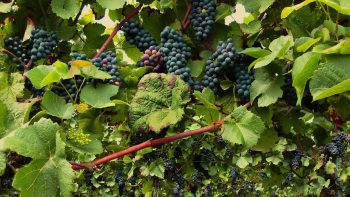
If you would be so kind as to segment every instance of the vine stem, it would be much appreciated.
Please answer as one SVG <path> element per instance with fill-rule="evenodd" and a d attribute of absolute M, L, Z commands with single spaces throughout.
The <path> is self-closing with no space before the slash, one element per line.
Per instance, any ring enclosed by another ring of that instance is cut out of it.
<path fill-rule="evenodd" d="M 183 21 L 181 22 L 181 26 L 183 30 L 186 29 L 189 24 L 188 15 L 189 17 L 190 12 L 192 7 L 191 4 L 187 4 L 187 8 Z"/>
<path fill-rule="evenodd" d="M 76 164 L 76 163 L 71 162 L 72 168 L 74 170 L 78 170 L 84 168 L 86 167 L 84 166 L 90 166 L 94 167 L 108 162 L 115 159 L 119 158 L 123 156 L 149 147 L 153 147 L 168 143 L 179 139 L 185 138 L 190 136 L 213 131 L 219 128 L 223 125 L 224 121 L 225 120 L 222 120 L 215 122 L 208 126 L 203 127 L 198 129 L 186 131 L 181 133 L 176 134 L 172 136 L 167 137 L 158 139 L 151 139 L 137 145 L 128 148 L 123 150 L 106 156 L 96 160 L 89 163 Z"/>
<path fill-rule="evenodd" d="M 125 23 L 129 21 L 132 17 L 139 13 L 139 12 L 143 5 L 143 3 L 139 3 L 141 4 L 137 7 L 126 17 L 118 24 L 110 35 L 101 47 L 93 58 L 94 59 L 98 58 L 107 47 L 110 42 L 111 42 L 113 38 Z"/>

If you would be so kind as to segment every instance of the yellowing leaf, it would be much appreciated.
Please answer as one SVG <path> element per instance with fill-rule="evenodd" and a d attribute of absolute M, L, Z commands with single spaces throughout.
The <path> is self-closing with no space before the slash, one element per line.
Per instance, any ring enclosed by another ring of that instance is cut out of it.
<path fill-rule="evenodd" d="M 83 60 L 75 60 L 71 62 L 71 66 L 74 67 L 85 67 L 94 65 L 89 61 Z"/>

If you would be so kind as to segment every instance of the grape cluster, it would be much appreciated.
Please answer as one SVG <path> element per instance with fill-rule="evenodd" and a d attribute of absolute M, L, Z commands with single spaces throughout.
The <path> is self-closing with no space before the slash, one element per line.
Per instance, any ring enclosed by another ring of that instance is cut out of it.
<path fill-rule="evenodd" d="M 292 172 L 289 172 L 285 178 L 284 183 L 288 185 L 289 184 L 292 182 L 294 176 Z"/>
<path fill-rule="evenodd" d="M 189 18 L 194 29 L 196 37 L 199 41 L 207 37 L 213 29 L 216 15 L 216 5 L 214 1 L 212 0 L 192 0 L 191 4 L 192 4 L 191 12 L 190 13 Z"/>
<path fill-rule="evenodd" d="M 184 192 L 183 190 L 185 187 L 186 182 L 182 174 L 181 173 L 177 173 L 174 179 L 174 181 L 175 183 L 173 187 L 173 196 L 176 197 L 184 196 Z"/>
<path fill-rule="evenodd" d="M 204 148 L 200 150 L 201 155 L 204 160 L 204 161 L 208 162 L 208 163 L 216 161 L 215 160 L 215 156 L 212 151 L 211 151 L 207 149 Z"/>
<path fill-rule="evenodd" d="M 251 84 L 254 80 L 254 78 L 253 71 L 249 72 L 248 73 L 248 69 L 246 61 L 245 56 L 239 54 L 235 64 L 234 71 L 235 78 L 236 88 L 237 95 L 240 101 L 245 102 L 249 101 L 250 99 L 250 90 Z"/>
<path fill-rule="evenodd" d="M 306 156 L 305 154 L 300 151 L 296 151 L 295 153 L 294 151 L 293 157 L 291 163 L 292 168 L 294 169 L 298 169 L 301 165 L 302 163 L 301 158 Z"/>
<path fill-rule="evenodd" d="M 23 70 L 25 65 L 29 62 L 30 58 L 30 50 L 31 46 L 29 45 L 26 46 L 22 44 L 22 43 L 19 37 L 15 36 L 17 37 L 10 37 L 6 39 L 5 38 L 4 45 L 5 43 L 5 48 L 17 56 L 15 57 L 11 60 L 17 64 L 16 67 L 19 70 Z"/>
<path fill-rule="evenodd" d="M 79 76 L 76 76 L 75 79 L 65 79 L 61 81 L 62 85 L 58 83 L 53 86 L 51 90 L 58 95 L 62 97 L 67 101 L 65 102 L 71 103 L 76 101 L 79 94 L 79 92 L 78 91 L 81 86 L 83 82 L 83 77 Z"/>
<path fill-rule="evenodd" d="M 206 68 L 202 83 L 203 87 L 208 87 L 216 92 L 218 91 L 218 89 L 220 82 L 223 78 L 223 71 L 233 65 L 237 58 L 237 54 L 232 42 L 232 38 L 228 38 L 227 42 L 220 41 L 218 42 L 218 46 L 216 50 L 209 58 L 206 63 Z"/>
<path fill-rule="evenodd" d="M 236 180 L 240 175 L 240 174 L 236 169 L 235 167 L 231 166 L 230 169 L 230 175 L 233 180 Z"/>
<path fill-rule="evenodd" d="M 124 187 L 125 183 L 126 183 L 126 179 L 123 174 L 122 171 L 123 170 L 117 169 L 115 173 L 115 177 L 114 175 L 115 180 L 119 187 Z"/>
<path fill-rule="evenodd" d="M 144 51 L 150 47 L 152 46 L 156 46 L 157 44 L 155 40 L 150 33 L 145 30 L 137 21 L 131 19 L 123 25 L 122 30 L 124 33 L 127 41 L 131 44 L 136 45 L 139 50 Z"/>
<path fill-rule="evenodd" d="M 344 137 L 340 136 L 342 135 L 338 135 L 334 137 L 333 137 L 332 141 L 329 143 L 324 147 L 324 152 L 325 150 L 326 155 L 334 157 L 344 157 L 345 153 L 345 147 L 346 149 L 344 142 Z"/>
<path fill-rule="evenodd" d="M 136 66 L 139 67 L 146 66 L 150 66 L 154 67 L 154 70 L 157 71 L 160 69 L 163 64 L 163 57 L 159 50 L 159 47 L 153 46 L 152 46 L 145 50 L 145 51 L 141 58 L 141 59 L 137 64 Z"/>
<path fill-rule="evenodd" d="M 104 52 L 97 58 L 92 60 L 92 63 L 101 70 L 111 75 L 112 77 L 113 78 L 107 80 L 111 84 L 115 84 L 120 82 L 121 80 L 117 65 L 116 64 L 117 60 L 116 58 L 116 54 L 110 51 L 106 52 Z"/>
<path fill-rule="evenodd" d="M 87 187 L 93 186 L 92 182 L 93 174 L 90 172 L 85 171 L 84 174 L 84 175 L 86 186 L 89 186 Z"/>
<path fill-rule="evenodd" d="M 38 30 L 33 30 L 31 33 L 31 41 L 33 45 L 33 46 L 31 50 L 31 59 L 34 61 L 39 59 L 48 57 L 53 51 L 54 49 L 57 45 L 58 40 L 57 35 L 55 32 L 50 32 L 40 29 L 36 29 Z"/>
<path fill-rule="evenodd" d="M 191 48 L 185 44 L 183 40 L 183 36 L 178 32 L 171 28 L 167 26 L 161 33 L 161 45 L 160 52 L 163 54 L 166 67 L 168 73 L 180 76 L 181 78 L 192 86 L 194 82 L 190 74 L 190 69 L 186 66 L 187 60 L 191 55 Z"/>
<path fill-rule="evenodd" d="M 297 96 L 296 91 L 292 85 L 292 76 L 290 75 L 285 75 L 284 82 L 285 80 L 285 83 L 282 88 L 283 90 L 283 96 L 282 98 L 290 105 L 295 105 L 297 101 Z"/>
<path fill-rule="evenodd" d="M 26 89 L 30 91 L 33 97 L 42 97 L 45 91 L 43 90 L 45 89 L 36 89 L 28 78 L 26 78 L 25 81 L 25 85 L 24 85 Z"/>

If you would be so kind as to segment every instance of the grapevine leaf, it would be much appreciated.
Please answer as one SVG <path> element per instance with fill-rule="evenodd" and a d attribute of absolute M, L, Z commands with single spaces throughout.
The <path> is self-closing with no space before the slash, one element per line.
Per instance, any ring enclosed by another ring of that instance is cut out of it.
<path fill-rule="evenodd" d="M 0 152 L 0 176 L 2 176 L 4 174 L 6 167 L 7 158 L 5 153 L 4 152 Z"/>
<path fill-rule="evenodd" d="M 151 163 L 148 169 L 151 176 L 156 176 L 162 179 L 164 178 L 164 172 L 165 170 L 163 162 L 159 159 Z"/>
<path fill-rule="evenodd" d="M 304 37 L 299 39 L 299 42 L 302 42 L 297 46 L 296 47 L 297 52 L 305 52 L 311 47 L 315 44 L 319 42 L 322 38 L 320 37 L 313 39 L 314 38 Z"/>
<path fill-rule="evenodd" d="M 5 143 L 5 147 L 6 147 L 18 153 L 18 154 L 40 160 L 40 159 L 44 160 L 55 154 L 55 144 L 56 132 L 59 128 L 59 126 L 50 120 L 46 119 L 41 119 L 40 121 L 28 126 L 21 128 L 19 128 L 9 135 L 4 138 L 6 138 Z"/>
<path fill-rule="evenodd" d="M 173 75 L 150 73 L 152 74 L 145 75 L 140 81 L 138 85 L 138 89 L 130 105 L 130 124 L 133 131 L 136 131 L 141 128 L 147 129 L 149 122 L 153 125 L 151 127 L 159 123 L 150 121 L 149 120 L 153 117 L 159 120 L 161 115 L 165 115 L 163 122 L 172 125 L 176 123 L 181 120 L 184 105 L 190 100 L 189 93 L 188 85 L 182 80 L 178 77 Z M 175 115 L 177 119 L 172 119 L 166 116 L 172 115 L 171 114 Z M 164 124 L 156 126 L 157 132 L 160 127 L 166 125 Z"/>
<path fill-rule="evenodd" d="M 205 88 L 201 91 L 203 92 L 195 91 L 193 94 L 197 99 L 203 103 L 205 107 L 213 109 L 219 109 L 215 106 L 214 101 L 215 103 L 215 96 L 213 91 L 209 88 Z"/>
<path fill-rule="evenodd" d="M 331 47 L 323 50 L 319 53 L 326 54 L 336 54 L 334 53 L 343 54 L 350 54 L 349 50 L 350 48 L 350 39 L 348 38 L 341 40 L 339 43 L 334 46 Z"/>
<path fill-rule="evenodd" d="M 50 91 L 47 91 L 44 95 L 43 100 L 41 104 L 42 109 L 46 111 L 46 113 L 50 114 L 50 115 L 58 117 L 62 119 L 69 119 L 72 117 L 75 110 L 74 106 L 70 103 L 66 104 L 64 99 L 58 96 L 54 93 Z"/>
<path fill-rule="evenodd" d="M 15 129 L 16 129 L 23 124 L 26 116 L 27 110 L 31 104 L 29 103 L 19 103 L 15 102 L 7 103 L 9 102 L 0 101 L 0 138 L 6 134 L 7 133 Z"/>
<path fill-rule="evenodd" d="M 71 17 L 72 17 L 78 13 L 80 8 L 79 1 L 80 0 L 52 0 L 51 4 L 52 10 L 56 15 L 64 19 L 68 19 Z"/>
<path fill-rule="evenodd" d="M 181 120 L 184 113 L 184 110 L 180 108 L 176 108 L 178 109 L 164 109 L 155 111 L 150 114 L 149 114 L 147 122 L 148 126 L 149 124 L 150 129 L 156 132 L 160 132 L 161 130 L 162 129 L 168 127 L 169 125 L 173 125 L 177 123 Z"/>
<path fill-rule="evenodd" d="M 350 57 L 345 55 L 335 55 L 328 58 L 327 62 L 322 65 L 319 69 L 315 71 L 313 76 L 310 82 L 310 91 L 312 95 L 314 100 L 318 100 L 324 98 L 350 90 L 350 67 L 348 66 L 350 62 Z"/>
<path fill-rule="evenodd" d="M 22 94 L 24 86 L 23 77 L 18 73 L 13 73 L 9 76 L 8 74 L 4 72 L 0 72 L 0 101 L 13 102 L 15 102 L 17 98 L 22 96 Z"/>
<path fill-rule="evenodd" d="M 284 8 L 281 13 L 281 18 L 283 19 L 287 17 L 293 12 L 300 9 L 309 4 L 316 1 L 317 0 L 307 0 L 303 1 L 303 2 L 293 6 Z"/>
<path fill-rule="evenodd" d="M 256 69 L 254 73 L 255 80 L 253 82 L 250 89 L 250 100 L 253 101 L 257 98 L 258 98 L 258 106 L 260 107 L 264 107 L 270 105 L 274 103 L 278 100 L 278 98 L 282 97 L 283 92 L 281 88 L 283 84 L 283 78 L 281 74 L 281 71 L 279 67 L 275 65 L 270 66 L 272 67 L 266 68 Z"/>
<path fill-rule="evenodd" d="M 89 65 L 91 66 L 81 67 L 80 69 L 82 74 L 86 75 L 85 76 L 97 79 L 101 79 L 102 80 L 112 78 L 112 76 L 107 73 L 100 70 L 95 66 L 93 65 Z"/>
<path fill-rule="evenodd" d="M 291 36 L 282 36 L 274 40 L 270 43 L 269 48 L 271 51 L 271 53 L 269 54 L 267 52 L 263 52 L 264 54 L 268 54 L 268 55 L 263 56 L 254 61 L 249 67 L 250 68 L 254 66 L 256 68 L 264 67 L 265 66 L 269 64 L 276 58 L 283 58 L 291 46 L 292 47 L 294 44 L 293 37 Z"/>
<path fill-rule="evenodd" d="M 268 152 L 272 150 L 271 149 L 275 144 L 275 143 L 278 139 L 278 135 L 276 131 L 274 129 L 268 128 L 269 129 L 265 129 L 265 130 L 262 134 L 260 139 L 259 139 L 257 143 L 252 149 L 252 150 L 264 152 Z"/>
<path fill-rule="evenodd" d="M 295 60 L 292 71 L 293 83 L 293 87 L 295 87 L 298 99 L 296 104 L 300 105 L 301 103 L 302 98 L 304 94 L 304 89 L 308 80 L 311 78 L 315 70 L 318 68 L 320 59 L 321 59 L 321 55 L 311 52 L 309 52 L 302 55 Z"/>
<path fill-rule="evenodd" d="M 116 105 L 110 100 L 111 97 L 116 95 L 119 91 L 119 87 L 114 85 L 106 84 L 99 84 L 95 87 L 91 84 L 85 86 L 84 87 L 81 92 L 80 97 L 81 100 L 95 108 L 103 108 L 112 106 Z"/>
<path fill-rule="evenodd" d="M 46 78 L 45 83 L 45 84 L 49 83 L 49 78 L 53 80 L 52 82 L 57 82 L 59 81 L 59 77 L 55 74 L 50 75 L 47 79 L 46 77 L 53 71 L 53 67 L 50 66 L 40 65 L 30 70 L 26 73 L 27 78 L 28 77 L 35 88 L 40 89 L 44 87 L 45 85 L 42 84 L 43 79 Z"/>
<path fill-rule="evenodd" d="M 241 106 L 233 111 L 230 119 L 225 120 L 224 124 L 222 128 L 222 137 L 226 140 L 232 144 L 241 144 L 248 148 L 252 147 L 257 144 L 260 135 L 264 132 L 265 128 L 263 121 L 256 115 L 249 111 L 243 106 Z"/>
<path fill-rule="evenodd" d="M 187 65 L 190 69 L 191 76 L 194 77 L 199 77 L 203 71 L 205 67 L 206 63 L 206 59 L 208 59 L 208 57 L 212 54 L 208 51 L 204 51 L 200 53 L 200 56 L 203 58 L 200 60 L 190 60 Z"/>
<path fill-rule="evenodd" d="M 97 0 L 97 4 L 98 3 L 104 8 L 112 10 L 123 8 L 123 7 L 126 2 L 126 0 L 111 1 L 109 0 Z"/>
<path fill-rule="evenodd" d="M 259 58 L 264 57 L 270 54 L 271 54 L 271 52 L 267 50 L 259 48 L 255 48 L 257 47 L 253 48 L 248 48 L 240 52 L 240 53 L 248 55 L 255 58 Z"/>
<path fill-rule="evenodd" d="M 79 153 L 95 154 L 99 154 L 103 152 L 103 149 L 102 144 L 99 140 L 93 139 L 91 139 L 91 142 L 87 144 L 81 144 L 74 142 L 70 140 L 67 141 L 67 146 L 71 147 L 73 150 Z"/>

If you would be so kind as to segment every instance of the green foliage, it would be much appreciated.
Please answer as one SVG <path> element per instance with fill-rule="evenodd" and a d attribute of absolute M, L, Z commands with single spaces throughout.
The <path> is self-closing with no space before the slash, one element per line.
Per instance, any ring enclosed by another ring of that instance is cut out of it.
<path fill-rule="evenodd" d="M 132 130 L 136 132 L 140 129 L 145 130 L 144 125 L 156 132 L 160 132 L 160 130 L 169 126 L 177 123 L 181 120 L 184 113 L 184 106 L 189 100 L 189 87 L 183 80 L 176 76 L 160 74 L 148 74 L 141 79 L 138 85 L 138 90 L 130 105 L 130 122 Z"/>
<path fill-rule="evenodd" d="M 216 1 L 215 19 L 211 33 L 202 31 L 210 36 L 199 42 L 193 29 L 199 25 L 185 14 L 196 11 L 205 13 L 209 10 L 190 10 L 188 5 L 198 1 L 148 0 L 143 1 L 73 0 L 20 1 L 0 2 L 0 174 L 0 196 L 215 196 L 348 196 L 350 175 L 350 66 L 350 4 L 348 0 L 314 0 L 298 1 L 254 0 Z M 141 66 L 140 62 L 152 61 L 151 51 L 141 51 L 132 44 L 133 39 L 140 41 L 138 47 L 150 42 L 139 36 L 126 39 L 124 22 L 131 18 L 151 34 L 147 38 L 164 44 L 155 46 L 159 67 Z M 53 40 L 43 40 L 35 46 L 31 30 L 41 30 L 57 32 L 57 44 L 46 58 L 30 61 L 27 54 L 47 53 L 44 46 Z M 167 26 L 178 32 L 170 35 L 163 31 Z M 19 43 L 8 43 L 9 37 L 18 37 Z M 21 57 L 15 57 L 17 46 L 21 46 Z M 101 55 L 102 50 L 111 50 L 110 56 Z M 242 90 L 249 102 L 240 100 Z M 210 89 L 210 82 L 217 84 L 217 89 Z M 109 37 L 117 24 L 115 37 Z M 215 49 L 227 52 L 215 55 Z M 221 45 L 228 38 L 232 44 Z M 114 158 L 121 150 L 122 157 Z M 124 156 L 125 150 L 133 152 Z M 117 67 L 108 67 L 110 62 Z M 17 65 L 22 65 L 22 70 L 17 69 Z M 142 3 L 140 10 L 134 10 Z M 177 42 L 179 36 L 184 42 Z M 168 73 L 171 67 L 174 75 Z M 219 61 L 223 66 L 217 67 Z"/>

